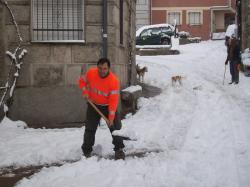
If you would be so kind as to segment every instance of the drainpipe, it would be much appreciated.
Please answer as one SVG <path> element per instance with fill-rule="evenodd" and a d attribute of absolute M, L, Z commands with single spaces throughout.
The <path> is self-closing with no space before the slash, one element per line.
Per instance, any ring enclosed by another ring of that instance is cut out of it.
<path fill-rule="evenodd" d="M 102 37 L 103 41 L 102 46 L 102 57 L 107 57 L 107 35 L 108 37 L 107 32 L 107 0 L 103 0 L 103 13 L 102 11 L 103 18 L 102 33 Z"/>

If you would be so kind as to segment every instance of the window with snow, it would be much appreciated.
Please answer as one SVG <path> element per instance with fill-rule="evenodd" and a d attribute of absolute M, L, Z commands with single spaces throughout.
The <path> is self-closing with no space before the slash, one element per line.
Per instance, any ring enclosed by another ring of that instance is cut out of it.
<path fill-rule="evenodd" d="M 201 25 L 202 24 L 202 20 L 201 16 L 202 18 L 201 12 L 188 12 L 188 23 L 191 25 Z"/>
<path fill-rule="evenodd" d="M 178 25 L 181 25 L 181 13 L 179 12 L 168 12 L 168 23 L 172 25 L 175 25 L 175 21 L 177 26 Z"/>
<path fill-rule="evenodd" d="M 83 30 L 84 16 L 83 0 L 32 0 L 32 40 L 36 42 L 70 42 L 68 41 L 77 42 L 83 42 L 84 36 Z"/>

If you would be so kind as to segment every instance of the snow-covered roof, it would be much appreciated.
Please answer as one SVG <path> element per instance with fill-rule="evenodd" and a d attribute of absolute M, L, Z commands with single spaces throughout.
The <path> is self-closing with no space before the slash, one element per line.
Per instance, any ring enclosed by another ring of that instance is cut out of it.
<path fill-rule="evenodd" d="M 162 27 L 168 27 L 168 26 L 172 28 L 173 31 L 174 29 L 175 28 L 171 25 L 166 23 L 167 24 L 161 24 L 147 25 L 139 28 L 136 32 L 136 36 L 139 36 L 141 32 L 145 29 L 153 28 Z"/>

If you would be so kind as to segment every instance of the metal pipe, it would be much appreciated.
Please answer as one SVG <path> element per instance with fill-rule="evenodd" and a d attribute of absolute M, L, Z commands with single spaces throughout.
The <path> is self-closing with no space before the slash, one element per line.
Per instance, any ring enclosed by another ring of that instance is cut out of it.
<path fill-rule="evenodd" d="M 103 0 L 103 16 L 102 35 L 103 40 L 102 55 L 103 57 L 107 57 L 107 35 L 108 37 L 107 32 L 107 0 Z"/>

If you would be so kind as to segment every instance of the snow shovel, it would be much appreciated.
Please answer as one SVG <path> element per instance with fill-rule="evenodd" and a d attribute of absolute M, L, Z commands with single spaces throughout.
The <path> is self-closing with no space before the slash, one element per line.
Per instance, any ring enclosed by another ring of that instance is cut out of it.
<path fill-rule="evenodd" d="M 226 71 L 226 65 L 225 63 L 225 67 L 223 80 L 223 86 L 224 84 Z"/>
<path fill-rule="evenodd" d="M 99 115 L 100 113 L 100 115 L 105 121 L 108 127 L 109 125 L 109 121 L 105 115 L 97 108 L 93 102 L 88 99 L 87 98 L 87 102 L 96 110 Z M 120 137 L 124 140 L 136 141 L 136 139 L 131 138 L 127 136 L 119 135 L 112 135 L 115 136 Z M 111 126 L 110 128 L 112 128 Z"/>

